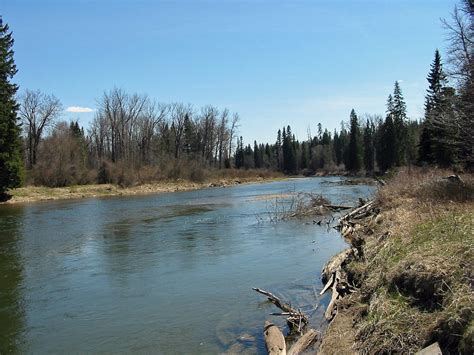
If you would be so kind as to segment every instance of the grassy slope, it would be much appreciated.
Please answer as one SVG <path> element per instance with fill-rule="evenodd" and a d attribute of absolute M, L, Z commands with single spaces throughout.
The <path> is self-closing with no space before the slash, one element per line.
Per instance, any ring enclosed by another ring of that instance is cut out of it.
<path fill-rule="evenodd" d="M 340 311 L 328 329 L 321 349 L 321 353 L 350 353 L 355 352 L 370 353 L 413 352 L 437 340 L 446 353 L 472 353 L 474 333 L 473 313 L 474 297 L 473 287 L 474 259 L 474 177 L 463 175 L 464 185 L 452 183 L 440 178 L 450 174 L 444 171 L 432 171 L 423 173 L 419 171 L 404 171 L 395 176 L 386 187 L 379 192 L 377 199 L 382 212 L 379 216 L 365 221 L 365 225 L 358 233 L 364 240 L 364 257 L 350 263 L 347 267 L 353 283 L 361 289 L 357 292 L 339 302 Z"/>

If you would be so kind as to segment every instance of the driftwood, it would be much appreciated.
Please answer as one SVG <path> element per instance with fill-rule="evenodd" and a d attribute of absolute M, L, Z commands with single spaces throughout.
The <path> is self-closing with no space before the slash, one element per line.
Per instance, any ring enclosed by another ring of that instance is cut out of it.
<path fill-rule="evenodd" d="M 324 204 L 323 207 L 325 207 L 329 209 L 336 210 L 344 210 L 353 208 L 352 206 L 338 205 Z"/>
<path fill-rule="evenodd" d="M 460 176 L 456 174 L 442 178 L 445 179 L 446 179 L 451 182 L 460 184 L 462 185 L 464 183 Z"/>
<path fill-rule="evenodd" d="M 335 278 L 335 276 L 333 273 L 330 279 L 326 284 L 322 291 L 321 290 L 320 295 L 322 295 L 331 287 L 334 282 Z"/>
<path fill-rule="evenodd" d="M 335 314 L 334 310 L 336 305 L 336 302 L 340 295 L 337 288 L 338 284 L 341 279 L 341 271 L 337 270 L 334 277 L 334 281 L 332 285 L 332 294 L 330 302 L 327 308 L 325 313 L 325 317 L 327 320 L 331 320 L 334 316 Z"/>
<path fill-rule="evenodd" d="M 385 186 L 386 184 L 386 182 L 382 179 L 378 177 L 375 175 L 372 177 L 379 183 L 380 183 L 381 186 Z"/>
<path fill-rule="evenodd" d="M 351 248 L 343 251 L 333 257 L 327 262 L 322 271 L 322 278 L 323 282 L 328 282 L 331 278 L 339 270 L 340 270 L 343 263 L 347 261 L 347 259 L 353 256 L 355 251 Z M 329 286 L 324 288 L 326 289 L 331 286 Z"/>
<path fill-rule="evenodd" d="M 350 238 L 353 247 L 342 252 L 331 258 L 322 271 L 322 280 L 325 285 L 320 294 L 324 294 L 327 290 L 332 289 L 332 294 L 331 299 L 325 312 L 325 318 L 330 321 L 334 318 L 337 313 L 337 300 L 343 297 L 347 294 L 354 292 L 356 289 L 348 283 L 345 268 L 346 263 L 352 258 L 362 255 L 356 242 L 358 240 L 354 234 L 358 229 L 362 227 L 361 222 L 356 222 L 353 220 L 359 220 L 363 218 L 377 213 L 374 207 L 376 202 L 372 200 L 367 202 L 361 200 L 361 206 L 344 215 L 338 220 L 338 224 L 335 228 L 339 230 L 344 238 Z"/>
<path fill-rule="evenodd" d="M 441 355 L 443 354 L 437 341 L 429 346 L 417 352 L 415 355 Z"/>
<path fill-rule="evenodd" d="M 294 308 L 289 304 L 285 303 L 276 296 L 269 292 L 258 288 L 253 288 L 253 290 L 266 296 L 273 304 L 279 308 L 288 315 L 287 320 L 292 330 L 297 330 L 300 334 L 304 327 L 308 324 L 308 318 L 304 313 L 299 310 Z M 277 315 L 283 315 L 282 313 Z"/>
<path fill-rule="evenodd" d="M 271 293 L 267 291 L 257 288 L 252 288 L 253 290 L 266 296 L 267 296 L 270 301 L 283 311 L 286 312 L 295 313 L 299 313 L 299 311 L 293 308 L 288 304 L 282 301 L 277 297 Z"/>
<path fill-rule="evenodd" d="M 276 326 L 266 320 L 264 330 L 264 336 L 268 354 L 273 355 L 286 355 L 286 346 L 285 339 L 280 329 Z"/>
<path fill-rule="evenodd" d="M 339 219 L 339 223 L 342 224 L 342 222 L 346 221 L 352 218 L 360 218 L 360 214 L 361 215 L 365 216 L 368 210 L 369 210 L 374 206 L 375 202 L 376 201 L 370 201 L 365 204 L 360 207 L 359 207 L 347 214 L 343 216 Z"/>
<path fill-rule="evenodd" d="M 317 334 L 316 330 L 312 329 L 310 329 L 292 345 L 288 351 L 287 355 L 296 355 L 302 353 L 306 349 L 313 343 L 317 336 Z"/>
<path fill-rule="evenodd" d="M 326 284 L 320 294 L 324 294 L 327 290 L 331 288 L 332 292 L 331 299 L 325 312 L 325 318 L 330 321 L 335 315 L 336 302 L 341 296 L 339 290 L 341 281 L 346 278 L 345 276 L 345 272 L 343 272 L 342 267 L 346 261 L 354 255 L 354 249 L 352 248 L 344 251 L 338 254 L 332 258 L 328 262 L 323 269 L 322 274 L 322 279 Z M 344 285 L 344 289 L 346 288 Z"/>

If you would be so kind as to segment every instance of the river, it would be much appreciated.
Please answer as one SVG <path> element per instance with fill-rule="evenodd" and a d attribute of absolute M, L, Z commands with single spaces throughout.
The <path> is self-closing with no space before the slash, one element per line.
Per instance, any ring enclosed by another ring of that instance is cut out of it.
<path fill-rule="evenodd" d="M 313 326 L 321 325 L 324 306 L 314 309 L 318 302 L 327 303 L 327 295 L 321 299 L 317 292 L 321 290 L 320 271 L 330 256 L 347 246 L 336 231 L 312 223 L 311 219 L 270 222 L 276 195 L 303 191 L 321 193 L 334 203 L 355 204 L 359 197 L 366 197 L 375 191 L 372 186 L 339 184 L 340 177 L 291 179 L 275 182 L 154 195 L 46 202 L 0 206 L 0 353 L 16 352 L 25 353 L 181 353 L 264 352 L 262 329 L 265 318 L 283 325 L 284 319 L 267 315 L 278 310 L 250 288 L 259 287 L 277 294 L 309 314 Z"/>

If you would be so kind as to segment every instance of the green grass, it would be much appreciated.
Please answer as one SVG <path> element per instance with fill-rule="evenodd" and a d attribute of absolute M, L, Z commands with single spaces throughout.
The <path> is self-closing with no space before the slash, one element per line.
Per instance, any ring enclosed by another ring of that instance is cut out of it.
<path fill-rule="evenodd" d="M 363 287 L 368 305 L 367 315 L 361 319 L 357 326 L 357 336 L 363 350 L 370 352 L 388 352 L 395 351 L 408 352 L 434 341 L 439 341 L 445 349 L 453 351 L 459 348 L 469 346 L 467 337 L 472 336 L 472 318 L 474 298 L 470 285 L 474 256 L 474 211 L 445 211 L 439 216 L 414 226 L 412 230 L 402 235 L 394 235 L 386 239 L 372 259 L 351 268 L 358 270 L 364 265 L 366 269 L 367 278 Z M 428 301 L 439 300 L 439 304 L 431 308 L 423 306 L 424 299 L 419 297 L 428 290 Z M 400 283 L 404 286 L 400 291 L 397 287 Z"/>

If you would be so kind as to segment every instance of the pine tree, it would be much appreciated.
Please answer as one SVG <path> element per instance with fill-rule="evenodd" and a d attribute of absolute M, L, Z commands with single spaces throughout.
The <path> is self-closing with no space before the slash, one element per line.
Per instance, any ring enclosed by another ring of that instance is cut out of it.
<path fill-rule="evenodd" d="M 357 116 L 353 108 L 350 114 L 350 130 L 349 137 L 348 164 L 346 167 L 346 169 L 352 172 L 358 172 L 361 168 L 361 149 L 360 140 L 359 135 L 360 137 L 360 131 Z"/>
<path fill-rule="evenodd" d="M 431 134 L 431 149 L 434 162 L 438 165 L 444 167 L 448 167 L 457 163 L 459 143 L 459 131 L 458 118 L 454 106 L 455 100 L 456 100 L 454 88 L 448 87 L 442 87 L 440 95 L 440 101 L 438 105 L 433 111 L 430 118 Z"/>
<path fill-rule="evenodd" d="M 262 167 L 262 163 L 260 151 L 259 147 L 256 141 L 254 141 L 254 152 L 253 150 L 254 156 L 254 167 L 256 168 L 260 168 Z"/>
<path fill-rule="evenodd" d="M 374 159 L 375 153 L 374 142 L 375 128 L 374 123 L 367 120 L 365 125 L 363 138 L 364 144 L 364 165 L 366 172 L 370 172 L 374 171 Z"/>
<path fill-rule="evenodd" d="M 397 80 L 394 85 L 393 104 L 392 117 L 395 130 L 395 134 L 396 138 L 395 142 L 396 146 L 395 155 L 396 153 L 395 160 L 396 165 L 400 166 L 406 164 L 406 125 L 407 127 L 406 106 L 401 89 Z"/>
<path fill-rule="evenodd" d="M 306 142 L 302 142 L 301 147 L 301 169 L 307 169 L 309 165 L 308 147 Z"/>
<path fill-rule="evenodd" d="M 397 151 L 396 140 L 397 142 L 395 127 L 394 123 L 392 119 L 392 115 L 388 114 L 382 127 L 381 138 L 381 150 L 380 155 L 378 161 L 379 167 L 383 172 L 391 168 L 396 164 L 397 155 Z"/>
<path fill-rule="evenodd" d="M 243 143 L 243 139 L 241 135 L 240 139 L 237 139 L 237 146 L 235 154 L 235 166 L 238 170 L 239 169 L 244 166 L 244 156 Z"/>
<path fill-rule="evenodd" d="M 285 132 L 285 127 L 283 130 L 283 141 L 282 145 L 283 159 L 283 170 L 287 173 L 291 174 L 296 172 L 297 165 L 296 154 L 293 136 L 291 132 L 291 127 L 288 125 Z"/>
<path fill-rule="evenodd" d="M 15 95 L 18 89 L 17 85 L 10 82 L 17 71 L 13 56 L 14 52 L 12 49 L 14 40 L 7 24 L 3 25 L 0 18 L 0 193 L 4 193 L 7 189 L 20 186 L 22 182 L 23 170 L 21 155 L 20 128 L 17 115 L 18 105 L 15 100 Z"/>
<path fill-rule="evenodd" d="M 376 156 L 377 164 L 380 170 L 385 171 L 391 168 L 396 164 L 398 151 L 397 142 L 396 131 L 393 119 L 394 105 L 392 95 L 389 95 L 387 102 L 387 113 L 385 121 L 379 123 L 376 135 Z"/>
<path fill-rule="evenodd" d="M 425 118 L 422 129 L 422 132 L 420 136 L 419 153 L 419 162 L 434 163 L 434 158 L 432 149 L 433 147 L 433 122 L 434 116 L 440 109 L 440 105 L 442 102 L 442 92 L 446 82 L 446 76 L 443 71 L 440 53 L 437 49 L 435 52 L 435 57 L 431 65 L 431 69 L 428 75 L 427 80 L 429 84 L 425 101 Z"/>

